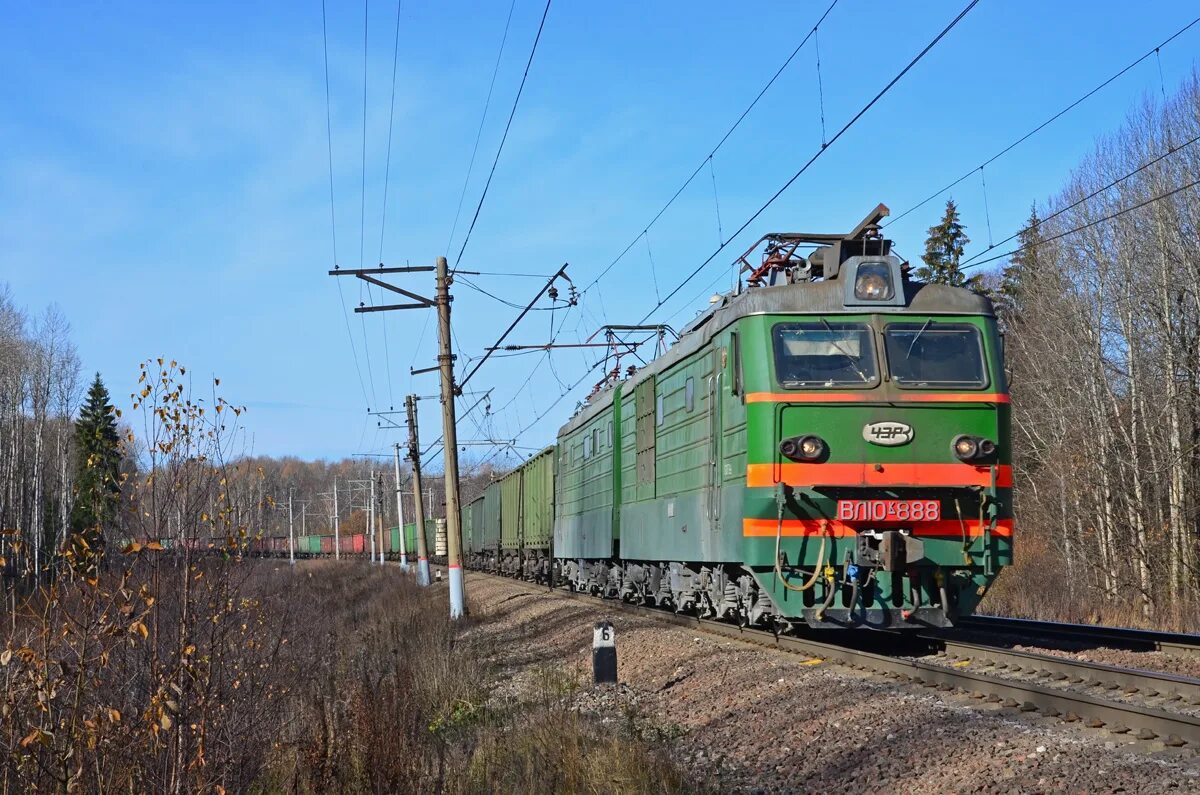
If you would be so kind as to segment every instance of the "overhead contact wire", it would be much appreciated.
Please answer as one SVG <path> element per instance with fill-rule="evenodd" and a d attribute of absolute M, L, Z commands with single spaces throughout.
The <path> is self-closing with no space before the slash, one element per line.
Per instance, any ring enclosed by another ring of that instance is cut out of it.
<path fill-rule="evenodd" d="M 827 8 L 805 37 L 794 49 L 714 147 L 701 161 L 670 198 L 643 228 L 647 229 L 654 225 L 673 204 L 702 170 L 711 157 L 716 154 L 737 129 L 809 40 L 815 35 L 818 28 L 837 5 L 838 0 L 834 0 Z M 638 234 L 628 244 L 581 292 L 587 292 L 609 272 L 636 244 L 642 234 Z"/>
<path fill-rule="evenodd" d="M 989 165 L 1029 139 L 1128 72 L 1200 22 L 1198 16 L 1155 47 L 1149 50 L 1095 87 L 977 166 L 975 166 L 958 178 L 892 218 L 884 226 L 890 226 L 959 184 L 980 169 Z"/>
<path fill-rule="evenodd" d="M 1039 221 L 1039 225 L 1043 225 L 1054 218 L 1081 205 L 1161 161 L 1200 141 L 1200 134 L 1179 145 L 1172 147 L 1131 171 L 1111 181 L 1104 186 L 1081 198 L 1055 211 Z M 1019 237 L 1022 232 L 1018 231 L 988 248 L 969 257 L 961 263 L 960 270 L 983 263 L 975 261 L 989 251 Z M 1010 253 L 1015 253 L 1021 249 L 1015 249 Z M 998 257 L 1009 256 L 1004 254 Z"/>
<path fill-rule="evenodd" d="M 541 38 L 552 0 L 547 0 L 531 50 L 506 125 L 487 179 L 461 247 L 454 264 L 455 268 L 460 263 L 478 219 L 486 198 L 521 98 L 537 48 Z"/>
<path fill-rule="evenodd" d="M 460 217 L 463 204 L 473 169 L 494 90 L 495 85 L 510 27 L 516 0 L 511 1 L 500 45 L 489 86 L 483 110 L 471 154 L 468 167 L 445 252 L 448 257 Z"/>
<path fill-rule="evenodd" d="M 1200 185 L 1200 178 L 1189 183 L 1116 212 L 1038 241 L 1038 245 L 1043 245 L 1107 222 L 1175 195 L 1189 189 Z M 965 270 L 969 267 L 976 267 L 1029 249 L 1031 245 L 1024 245 L 1007 252 L 977 261 L 960 269 Z"/>
<path fill-rule="evenodd" d="M 398 62 L 398 47 L 402 0 L 397 0 L 391 92 L 389 115 L 388 136 L 383 195 L 379 252 L 379 264 L 383 265 L 383 253 L 387 215 L 388 193 L 393 133 L 395 93 Z M 387 326 L 387 312 L 381 320 L 385 353 L 385 361 L 390 405 L 389 409 L 394 408 L 395 403 L 393 379 L 390 367 L 390 351 Z"/>
<path fill-rule="evenodd" d="M 978 4 L 979 0 L 971 0 L 948 25 L 943 28 L 930 42 L 867 103 L 822 147 L 756 211 L 734 232 L 726 243 L 720 246 L 664 298 L 657 303 L 638 323 L 643 323 L 656 311 L 668 301 L 701 272 L 731 241 L 735 239 L 790 187 L 838 140 L 884 96 L 952 30 Z"/>
<path fill-rule="evenodd" d="M 337 254 L 336 217 L 334 187 L 334 174 L 332 150 L 331 113 L 331 95 L 329 73 L 327 18 L 325 0 L 322 0 L 322 24 L 327 133 L 327 151 L 328 155 L 331 228 L 333 248 L 334 269 L 338 267 Z M 336 279 L 347 336 L 351 346 L 352 357 L 365 404 L 369 402 L 349 321 L 349 317 L 340 280 Z"/>

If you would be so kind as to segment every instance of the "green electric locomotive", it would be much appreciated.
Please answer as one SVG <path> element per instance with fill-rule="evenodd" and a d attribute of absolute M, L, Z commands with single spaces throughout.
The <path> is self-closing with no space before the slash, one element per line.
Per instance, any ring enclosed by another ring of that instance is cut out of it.
<path fill-rule="evenodd" d="M 507 560 L 503 569 L 539 580 L 551 576 L 576 590 L 756 625 L 899 628 L 945 626 L 971 612 L 1012 553 L 1010 419 L 1000 337 L 990 301 L 967 289 L 914 282 L 878 227 L 887 210 L 882 204 L 849 234 L 771 234 L 742 256 L 746 288 L 720 298 L 683 332 L 671 350 L 627 378 L 600 389 L 559 432 L 556 447 L 533 462 L 535 488 L 521 494 L 545 493 L 546 455 L 553 455 L 553 538 L 536 531 L 537 545 L 522 548 L 523 530 L 499 534 L 517 540 L 515 549 L 475 550 L 477 559 Z M 500 510 L 504 517 L 538 513 L 544 496 L 517 512 Z M 761 263 L 748 260 L 763 245 Z"/>

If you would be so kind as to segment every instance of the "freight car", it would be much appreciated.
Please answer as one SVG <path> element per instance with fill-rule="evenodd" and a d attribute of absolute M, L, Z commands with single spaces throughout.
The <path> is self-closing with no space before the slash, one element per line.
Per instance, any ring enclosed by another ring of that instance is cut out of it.
<path fill-rule="evenodd" d="M 1012 554 L 1010 417 L 1000 338 L 991 301 L 965 288 L 916 282 L 879 229 L 888 209 L 881 205 L 849 234 L 767 234 L 740 258 L 747 287 L 718 298 L 710 309 L 689 325 L 671 350 L 630 376 L 601 386 L 558 434 L 556 444 L 492 485 L 463 511 L 467 565 L 543 581 L 551 577 L 575 590 L 755 625 L 896 628 L 944 626 L 971 612 Z M 547 516 L 553 516 L 552 539 L 545 531 Z M 749 259 L 763 245 L 761 262 Z"/>

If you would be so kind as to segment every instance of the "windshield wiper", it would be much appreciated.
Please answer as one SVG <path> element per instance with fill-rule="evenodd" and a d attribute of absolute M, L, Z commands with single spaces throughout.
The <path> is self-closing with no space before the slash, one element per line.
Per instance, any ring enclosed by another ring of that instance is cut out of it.
<path fill-rule="evenodd" d="M 855 371 L 864 383 L 869 383 L 870 379 L 866 376 L 864 371 L 858 366 L 853 356 L 842 348 L 841 348 L 837 339 L 832 335 L 836 334 L 828 322 L 823 317 L 820 321 L 831 335 L 831 341 L 834 346 L 842 355 L 846 357 L 851 366 Z"/>
<path fill-rule="evenodd" d="M 925 322 L 918 331 L 910 344 L 906 353 L 906 360 L 911 358 L 911 353 L 916 343 L 921 335 L 932 323 L 932 318 L 925 320 Z"/>

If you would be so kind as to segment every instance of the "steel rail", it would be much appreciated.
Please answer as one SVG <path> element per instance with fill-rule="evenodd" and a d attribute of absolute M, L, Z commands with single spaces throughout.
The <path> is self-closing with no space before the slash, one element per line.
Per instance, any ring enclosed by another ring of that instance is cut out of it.
<path fill-rule="evenodd" d="M 1054 622 L 982 615 L 958 618 L 956 622 L 958 628 L 1008 632 L 1025 635 L 1045 636 L 1070 640 L 1112 644 L 1119 648 L 1131 648 L 1137 650 L 1152 650 L 1191 655 L 1200 654 L 1200 635 L 1149 630 Z"/>
<path fill-rule="evenodd" d="M 1129 668 L 1020 650 L 1009 649 L 985 644 L 955 640 L 938 635 L 921 635 L 939 645 L 947 658 L 960 661 L 978 661 L 1006 672 L 1031 675 L 1071 686 L 1101 687 L 1110 691 L 1121 690 L 1124 694 L 1184 702 L 1191 705 L 1200 705 L 1200 680 L 1166 672 Z"/>
<path fill-rule="evenodd" d="M 1167 745 L 1200 748 L 1200 717 L 1159 709 L 1155 707 L 1109 700 L 1078 692 L 911 658 L 878 653 L 801 636 L 777 635 L 767 630 L 753 629 L 606 598 L 555 588 L 553 593 L 591 604 L 599 604 L 666 623 L 687 627 L 744 642 L 803 654 L 835 662 L 857 670 L 867 670 L 946 691 L 955 690 L 987 702 L 1028 713 L 1036 712 L 1070 722 L 1081 721 L 1090 728 L 1105 728 L 1117 734 L 1133 733 L 1141 740 L 1160 738 Z M 472 570 L 467 576 L 492 577 L 537 590 L 552 590 L 524 580 Z"/>

